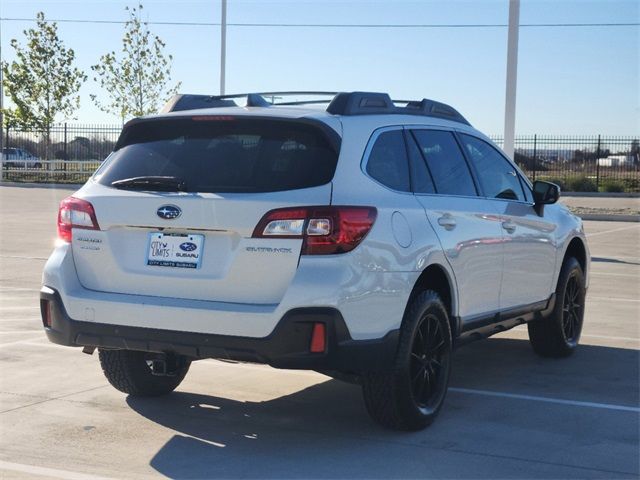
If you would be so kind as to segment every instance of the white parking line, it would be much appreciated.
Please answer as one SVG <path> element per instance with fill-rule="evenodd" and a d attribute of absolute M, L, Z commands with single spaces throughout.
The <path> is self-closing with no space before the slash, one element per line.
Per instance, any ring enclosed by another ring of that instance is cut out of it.
<path fill-rule="evenodd" d="M 0 291 L 31 291 L 35 292 L 39 291 L 39 288 L 18 287 L 16 287 L 0 285 Z"/>
<path fill-rule="evenodd" d="M 596 338 L 608 339 L 617 340 L 627 341 L 638 342 L 640 343 L 640 338 L 627 337 L 613 336 L 602 335 L 588 334 L 582 334 L 581 336 L 583 337 Z"/>
<path fill-rule="evenodd" d="M 33 321 L 37 323 L 37 321 L 41 319 L 40 313 L 36 314 L 31 314 L 18 316 L 6 317 L 4 315 L 0 315 L 0 324 L 10 322 L 23 322 L 27 321 L 29 322 Z"/>
<path fill-rule="evenodd" d="M 11 331 L 0 331 L 0 335 L 5 334 L 29 334 L 40 333 L 43 331 L 41 330 L 15 330 Z"/>
<path fill-rule="evenodd" d="M 47 257 L 29 256 L 8 255 L 0 255 L 0 258 L 20 259 L 42 260 L 47 260 Z"/>
<path fill-rule="evenodd" d="M 594 276 L 607 276 L 626 277 L 640 279 L 640 274 L 628 274 L 620 273 L 598 272 L 594 272 L 592 268 L 591 274 L 589 275 Z"/>
<path fill-rule="evenodd" d="M 22 345 L 32 346 L 40 348 L 44 347 L 45 348 L 52 348 L 60 350 L 61 349 L 66 349 L 71 352 L 71 348 L 79 348 L 77 347 L 70 347 L 53 343 L 46 341 L 40 342 L 32 341 L 28 341 L 28 340 L 20 343 Z M 47 340 L 43 336 L 42 340 Z M 3 346 L 0 344 L 0 348 Z"/>
<path fill-rule="evenodd" d="M 20 344 L 26 344 L 29 342 L 43 338 L 42 335 L 38 337 L 32 337 L 27 339 L 9 342 L 4 343 L 0 343 L 0 349 L 4 348 L 3 347 Z"/>
<path fill-rule="evenodd" d="M 35 466 L 17 463 L 0 460 L 0 472 L 1 470 L 25 473 L 29 475 L 34 475 L 64 479 L 75 480 L 112 480 L 107 477 L 97 476 L 89 474 L 43 467 L 39 467 Z M 3 479 L 5 475 L 0 475 Z"/>
<path fill-rule="evenodd" d="M 10 305 L 12 306 L 6 305 L 0 305 L 0 310 L 40 310 L 40 305 Z"/>
<path fill-rule="evenodd" d="M 630 226 L 622 227 L 615 229 L 602 231 L 589 234 L 586 234 L 586 237 L 590 238 L 596 236 L 612 233 L 625 230 L 633 229 L 639 227 L 640 225 L 634 225 Z"/>
<path fill-rule="evenodd" d="M 14 305 L 18 306 L 20 305 L 39 306 L 40 299 L 38 294 L 35 294 L 31 292 L 27 294 L 20 294 L 16 295 L 17 292 L 4 292 L 0 291 L 0 304 L 5 306 Z"/>
<path fill-rule="evenodd" d="M 515 399 L 533 401 L 566 405 L 622 411 L 640 413 L 640 408 L 628 406 L 620 405 L 589 402 L 569 400 L 546 397 L 526 395 L 492 391 L 450 387 L 449 391 L 460 393 Z"/>
<path fill-rule="evenodd" d="M 587 295 L 587 301 L 593 300 L 606 301 L 614 301 L 625 302 L 640 303 L 640 299 L 632 299 L 616 297 L 609 297 L 591 296 Z"/>
<path fill-rule="evenodd" d="M 622 336 L 615 336 L 592 334 L 588 334 L 582 333 L 580 338 L 597 338 L 615 340 L 634 342 L 640 343 L 640 338 L 636 337 Z M 502 333 L 514 335 L 524 338 L 528 338 L 528 333 L 526 329 L 526 325 L 523 325 Z"/>

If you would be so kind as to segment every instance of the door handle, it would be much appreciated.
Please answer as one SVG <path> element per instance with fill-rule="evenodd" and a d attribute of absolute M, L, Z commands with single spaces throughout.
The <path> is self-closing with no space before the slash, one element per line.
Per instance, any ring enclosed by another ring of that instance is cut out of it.
<path fill-rule="evenodd" d="M 508 232 L 509 233 L 513 233 L 516 229 L 516 224 L 510 221 L 505 221 L 503 222 L 502 223 L 502 228 Z"/>
<path fill-rule="evenodd" d="M 456 220 L 449 214 L 446 214 L 441 217 L 438 218 L 438 224 L 443 227 L 447 230 L 451 230 L 455 228 L 457 224 Z"/>

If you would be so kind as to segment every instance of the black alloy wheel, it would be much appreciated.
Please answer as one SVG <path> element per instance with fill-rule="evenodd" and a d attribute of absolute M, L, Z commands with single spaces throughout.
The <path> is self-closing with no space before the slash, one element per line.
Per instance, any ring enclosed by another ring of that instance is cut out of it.
<path fill-rule="evenodd" d="M 414 400 L 417 406 L 426 413 L 430 412 L 439 402 L 439 398 L 444 392 L 443 372 L 447 370 L 449 359 L 449 353 L 444 334 L 441 329 L 439 320 L 434 314 L 427 314 L 421 320 L 417 328 L 412 347 L 410 365 L 411 386 Z"/>

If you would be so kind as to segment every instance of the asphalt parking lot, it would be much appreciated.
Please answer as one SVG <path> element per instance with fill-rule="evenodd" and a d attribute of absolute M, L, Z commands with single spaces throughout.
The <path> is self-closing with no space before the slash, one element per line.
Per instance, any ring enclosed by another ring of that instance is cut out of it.
<path fill-rule="evenodd" d="M 561 361 L 540 359 L 533 354 L 523 327 L 465 347 L 456 353 L 450 391 L 440 417 L 429 430 L 412 434 L 383 431 L 366 414 L 359 388 L 312 372 L 281 371 L 258 365 L 238 365 L 209 360 L 196 362 L 185 380 L 175 393 L 159 399 L 132 399 L 112 388 L 102 376 L 97 357 L 48 343 L 41 328 L 38 303 L 41 270 L 53 246 L 58 203 L 70 190 L 0 186 L 0 478 L 232 478 L 425 478 L 639 478 L 640 412 L 640 223 L 586 222 L 593 263 L 581 349 L 572 358 Z"/>

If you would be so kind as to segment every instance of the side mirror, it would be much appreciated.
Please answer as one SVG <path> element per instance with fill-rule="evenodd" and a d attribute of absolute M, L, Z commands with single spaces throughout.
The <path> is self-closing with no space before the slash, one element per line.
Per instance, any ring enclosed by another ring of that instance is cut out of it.
<path fill-rule="evenodd" d="M 554 183 L 543 181 L 535 181 L 533 184 L 534 207 L 539 215 L 543 214 L 544 205 L 556 203 L 560 197 L 560 187 Z"/>

